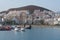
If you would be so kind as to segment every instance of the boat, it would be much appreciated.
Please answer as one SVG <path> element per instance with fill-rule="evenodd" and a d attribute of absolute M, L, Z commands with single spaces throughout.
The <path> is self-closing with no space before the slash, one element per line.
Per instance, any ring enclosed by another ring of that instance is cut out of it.
<path fill-rule="evenodd" d="M 1 28 L 0 26 L 0 31 L 6 31 L 11 30 L 11 27 L 9 26 L 2 26 Z"/>
<path fill-rule="evenodd" d="M 25 31 L 25 29 L 22 25 L 21 27 L 19 26 L 15 26 L 14 30 L 17 31 Z"/>
<path fill-rule="evenodd" d="M 24 31 L 25 31 L 25 28 L 22 28 L 19 30 Z"/>
<path fill-rule="evenodd" d="M 16 31 L 20 31 L 19 30 L 16 26 L 14 30 Z"/>
<path fill-rule="evenodd" d="M 30 25 L 28 25 L 24 28 L 29 29 L 31 29 L 32 26 Z"/>
<path fill-rule="evenodd" d="M 18 31 L 25 31 L 25 28 L 17 28 L 17 27 L 13 30 Z"/>

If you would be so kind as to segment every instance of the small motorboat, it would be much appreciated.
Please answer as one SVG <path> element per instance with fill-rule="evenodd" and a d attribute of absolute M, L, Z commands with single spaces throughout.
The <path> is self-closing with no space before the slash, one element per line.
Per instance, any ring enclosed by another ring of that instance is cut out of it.
<path fill-rule="evenodd" d="M 22 28 L 19 30 L 24 31 L 25 31 L 25 28 Z"/>
<path fill-rule="evenodd" d="M 25 29 L 31 29 L 31 25 L 29 25 L 25 27 L 27 28 Z"/>
<path fill-rule="evenodd" d="M 17 27 L 13 30 L 18 31 L 19 31 L 19 29 Z"/>
<path fill-rule="evenodd" d="M 7 31 L 11 30 L 11 27 L 5 26 L 6 27 L 2 26 L 4 27 L 0 27 L 0 31 Z"/>

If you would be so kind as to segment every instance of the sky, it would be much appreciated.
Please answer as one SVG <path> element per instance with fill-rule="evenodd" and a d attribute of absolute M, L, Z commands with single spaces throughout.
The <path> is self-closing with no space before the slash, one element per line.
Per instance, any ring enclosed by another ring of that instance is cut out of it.
<path fill-rule="evenodd" d="M 55 11 L 60 11 L 60 0 L 0 0 L 0 12 L 3 11 L 7 10 L 11 8 L 16 8 L 29 5 L 35 5 L 43 7 L 51 10 L 57 12 Z"/>

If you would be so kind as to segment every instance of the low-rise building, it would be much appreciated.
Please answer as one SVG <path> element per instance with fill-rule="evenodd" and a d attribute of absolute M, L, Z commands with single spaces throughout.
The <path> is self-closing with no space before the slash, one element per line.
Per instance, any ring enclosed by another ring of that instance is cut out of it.
<path fill-rule="evenodd" d="M 49 19 L 44 19 L 44 23 L 48 25 L 54 25 L 54 19 L 52 18 L 47 18 Z"/>
<path fill-rule="evenodd" d="M 32 15 L 28 14 L 27 19 L 27 24 L 32 24 Z"/>

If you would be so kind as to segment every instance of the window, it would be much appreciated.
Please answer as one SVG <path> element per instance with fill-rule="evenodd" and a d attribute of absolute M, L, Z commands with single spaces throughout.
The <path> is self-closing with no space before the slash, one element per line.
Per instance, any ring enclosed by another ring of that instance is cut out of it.
<path fill-rule="evenodd" d="M 39 19 L 39 17 L 35 17 L 38 19 Z"/>

